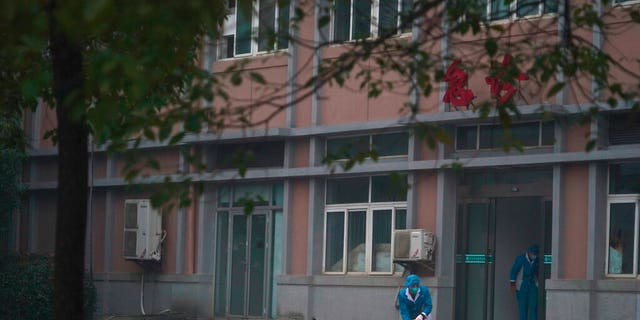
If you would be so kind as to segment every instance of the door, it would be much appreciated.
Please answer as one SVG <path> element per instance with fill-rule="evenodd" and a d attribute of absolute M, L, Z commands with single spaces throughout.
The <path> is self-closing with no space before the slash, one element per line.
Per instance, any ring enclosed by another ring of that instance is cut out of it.
<path fill-rule="evenodd" d="M 270 227 L 272 223 L 272 217 L 269 211 L 255 211 L 250 215 L 246 215 L 242 212 L 219 212 L 217 217 L 216 266 L 215 278 L 214 311 L 216 315 L 232 318 L 264 318 L 268 316 L 270 296 L 270 288 L 272 279 L 270 275 L 271 267 L 269 263 L 272 253 L 272 244 L 270 240 L 273 236 Z"/>
<path fill-rule="evenodd" d="M 460 236 L 457 249 L 456 274 L 456 319 L 501 320 L 517 319 L 517 302 L 509 287 L 509 274 L 511 266 L 516 256 L 523 253 L 531 243 L 539 244 L 542 252 L 547 252 L 543 249 L 547 246 L 550 230 L 541 197 L 510 197 L 508 198 L 494 198 L 463 201 L 459 207 L 458 232 Z M 546 273 L 543 255 L 540 255 L 540 284 L 542 284 Z M 543 306 L 539 302 L 539 320 L 544 318 Z M 544 289 L 541 285 L 539 296 L 543 296 Z"/>

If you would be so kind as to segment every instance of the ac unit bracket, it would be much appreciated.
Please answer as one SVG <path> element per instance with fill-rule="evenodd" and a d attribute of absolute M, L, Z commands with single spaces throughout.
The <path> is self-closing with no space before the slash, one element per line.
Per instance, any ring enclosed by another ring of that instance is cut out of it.
<path fill-rule="evenodd" d="M 404 269 L 403 276 L 410 274 L 421 274 L 427 271 L 434 272 L 435 268 L 434 263 L 423 260 L 394 260 L 394 263 L 401 265 Z"/>

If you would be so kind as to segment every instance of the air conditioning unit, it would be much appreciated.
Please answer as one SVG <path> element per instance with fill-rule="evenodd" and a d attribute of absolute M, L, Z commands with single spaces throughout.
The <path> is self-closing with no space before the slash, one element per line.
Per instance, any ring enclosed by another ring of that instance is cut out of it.
<path fill-rule="evenodd" d="M 394 238 L 394 261 L 433 261 L 436 241 L 435 236 L 432 232 L 421 229 L 407 229 L 403 230 L 395 230 L 393 234 Z"/>
<path fill-rule="evenodd" d="M 124 237 L 123 254 L 124 258 L 132 260 L 159 261 L 161 257 L 161 243 L 163 239 L 162 222 L 162 217 L 157 210 L 152 208 L 148 199 L 137 199 L 133 200 L 125 200 L 124 215 Z"/>

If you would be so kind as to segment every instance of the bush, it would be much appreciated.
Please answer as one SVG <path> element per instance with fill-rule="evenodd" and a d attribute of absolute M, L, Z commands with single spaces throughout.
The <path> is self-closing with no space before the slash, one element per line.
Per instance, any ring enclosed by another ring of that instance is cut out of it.
<path fill-rule="evenodd" d="M 0 255 L 0 319 L 14 320 L 53 319 L 53 258 L 25 253 L 7 253 Z M 89 320 L 95 310 L 96 302 L 96 289 L 92 283 L 85 282 L 84 290 L 85 318 Z"/>

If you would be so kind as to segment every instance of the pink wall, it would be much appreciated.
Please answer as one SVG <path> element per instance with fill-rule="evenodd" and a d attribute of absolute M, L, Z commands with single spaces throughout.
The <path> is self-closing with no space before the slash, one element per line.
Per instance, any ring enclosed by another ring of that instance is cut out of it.
<path fill-rule="evenodd" d="M 41 112 L 40 127 L 39 131 L 40 133 L 40 137 L 38 137 L 36 141 L 40 141 L 35 143 L 34 148 L 53 148 L 54 146 L 50 138 L 45 140 L 41 139 L 48 131 L 53 129 L 57 127 L 57 120 L 55 110 L 50 109 L 50 108 L 43 104 L 41 108 Z"/>
<path fill-rule="evenodd" d="M 578 152 L 585 151 L 589 138 L 590 127 L 589 123 L 584 125 L 578 126 L 579 125 L 569 127 L 567 130 L 566 139 L 567 139 L 566 146 L 567 151 L 572 152 Z"/>
<path fill-rule="evenodd" d="M 307 239 L 308 229 L 308 214 L 309 184 L 308 180 L 304 179 L 296 179 L 292 181 L 293 198 L 292 210 L 290 214 L 291 220 L 290 224 L 291 228 L 290 254 L 291 260 L 291 275 L 305 275 L 307 270 L 307 247 L 308 243 Z"/>
<path fill-rule="evenodd" d="M 410 187 L 416 188 L 417 199 L 416 216 L 416 221 L 415 226 L 418 228 L 423 228 L 428 230 L 435 231 L 436 225 L 437 197 L 437 173 L 433 172 L 422 172 L 417 174 L 416 173 L 415 185 Z"/>
<path fill-rule="evenodd" d="M 297 168 L 302 167 L 306 167 L 310 165 L 309 160 L 309 138 L 303 138 L 301 139 L 295 139 L 295 149 L 294 162 L 293 166 Z"/>
<path fill-rule="evenodd" d="M 566 165 L 564 172 L 563 178 L 565 182 L 563 187 L 564 199 L 562 211 L 564 228 L 562 232 L 561 247 L 562 245 L 561 277 L 568 279 L 585 279 L 586 275 L 586 256 L 587 230 L 588 190 L 588 166 L 583 164 Z"/>

